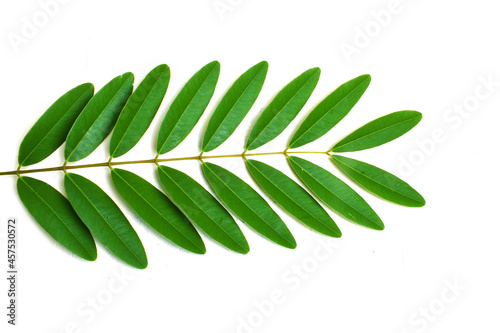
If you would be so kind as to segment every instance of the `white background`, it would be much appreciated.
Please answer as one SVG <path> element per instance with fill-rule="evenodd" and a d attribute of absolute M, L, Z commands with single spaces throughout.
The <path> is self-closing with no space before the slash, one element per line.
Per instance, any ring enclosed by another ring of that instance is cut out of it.
<path fill-rule="evenodd" d="M 6 221 L 10 216 L 18 219 L 19 268 L 18 327 L 6 325 L 7 283 L 0 282 L 1 330 L 9 332 L 264 332 L 446 332 L 499 331 L 499 274 L 498 161 L 500 86 L 499 11 L 492 0 L 462 1 L 399 0 L 331 1 L 200 0 L 196 1 L 67 1 L 45 9 L 52 15 L 47 19 L 42 5 L 51 1 L 2 1 L 0 5 L 0 97 L 0 171 L 16 169 L 17 151 L 22 138 L 43 111 L 63 93 L 82 82 L 92 82 L 98 89 L 115 76 L 132 70 L 138 83 L 156 64 L 168 63 L 172 73 L 169 89 L 155 121 L 139 144 L 123 160 L 152 158 L 158 127 L 172 99 L 191 75 L 210 60 L 221 61 L 221 74 L 216 91 L 207 111 L 188 139 L 167 156 L 197 156 L 200 136 L 216 104 L 234 79 L 255 63 L 266 59 L 270 66 L 261 96 L 235 134 L 214 153 L 241 153 L 245 135 L 259 113 L 283 85 L 308 68 L 319 66 L 322 70 L 320 82 L 301 114 L 279 138 L 263 147 L 261 151 L 280 151 L 307 112 L 338 85 L 360 74 L 372 74 L 372 84 L 353 111 L 332 131 L 306 148 L 313 150 L 325 150 L 352 130 L 373 119 L 394 111 L 408 109 L 423 112 L 423 121 L 405 136 L 384 146 L 350 155 L 399 175 L 425 196 L 428 205 L 419 209 L 401 207 L 361 192 L 387 225 L 381 233 L 354 225 L 328 210 L 344 233 L 338 241 L 310 231 L 276 207 L 299 243 L 295 251 L 276 246 L 239 223 L 252 249 L 246 256 L 230 252 L 204 236 L 208 254 L 200 256 L 179 249 L 148 229 L 125 205 L 110 185 L 109 173 L 105 168 L 78 171 L 104 188 L 118 202 L 140 236 L 149 257 L 149 267 L 142 271 L 126 267 L 98 243 L 99 260 L 86 263 L 54 243 L 29 215 L 16 196 L 14 176 L 0 176 L 1 268 L 6 266 Z M 254 185 L 239 158 L 216 161 Z M 204 184 L 197 162 L 170 162 Z M 158 185 L 153 166 L 143 165 L 129 168 Z M 62 173 L 46 173 L 35 175 L 62 190 Z M 108 141 L 81 163 L 105 161 Z M 60 149 L 39 166 L 57 166 L 63 163 Z M 292 175 L 282 157 L 261 159 Z M 338 175 L 338 171 L 324 157 L 309 158 Z M 34 32 L 25 27 L 33 23 L 39 24 Z M 341 50 L 348 48 L 356 53 L 347 54 Z"/>

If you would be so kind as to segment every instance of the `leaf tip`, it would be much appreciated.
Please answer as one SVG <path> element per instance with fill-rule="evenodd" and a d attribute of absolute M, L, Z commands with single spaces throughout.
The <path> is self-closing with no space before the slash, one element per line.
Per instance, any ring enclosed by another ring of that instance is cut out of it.
<path fill-rule="evenodd" d="M 296 249 L 297 245 L 297 244 L 294 238 L 292 238 L 292 240 L 288 242 L 287 243 L 285 246 L 287 248 L 292 249 Z"/>
<path fill-rule="evenodd" d="M 268 68 L 269 65 L 267 61 L 264 60 L 260 62 L 256 65 L 262 66 L 266 68 Z"/>
<path fill-rule="evenodd" d="M 128 84 L 132 85 L 134 83 L 135 79 L 135 77 L 133 73 L 131 72 L 127 72 L 117 77 L 119 80 L 123 80 L 125 82 L 123 83 L 128 85 Z M 128 81 L 130 82 L 127 82 Z"/>
<path fill-rule="evenodd" d="M 148 260 L 144 252 L 144 258 L 137 258 L 138 260 L 132 264 L 132 263 L 129 262 L 130 265 L 138 269 L 146 269 L 148 266 Z"/>
<path fill-rule="evenodd" d="M 245 241 L 243 244 L 239 244 L 239 246 L 237 247 L 232 247 L 231 249 L 236 252 L 244 255 L 249 253 L 250 249 L 249 245 L 246 241 L 246 238 Z"/>
<path fill-rule="evenodd" d="M 91 89 L 92 93 L 93 94 L 95 90 L 95 88 L 93 84 L 89 82 L 85 83 L 84 83 L 79 86 L 80 87 L 82 87 L 86 89 Z"/>
<path fill-rule="evenodd" d="M 332 232 L 328 235 L 334 238 L 341 238 L 342 236 L 342 231 L 340 229 L 336 228 L 336 229 L 330 231 Z"/>
<path fill-rule="evenodd" d="M 214 68 L 220 68 L 221 65 L 219 61 L 217 60 L 215 60 L 211 62 L 207 65 L 212 66 L 214 66 Z"/>
<path fill-rule="evenodd" d="M 206 254 L 206 248 L 204 247 L 202 248 L 196 248 L 196 250 L 192 251 L 194 250 L 190 251 L 196 254 L 202 255 Z"/>
<path fill-rule="evenodd" d="M 168 70 L 170 70 L 169 66 L 166 64 L 161 64 L 155 67 L 156 68 L 160 68 Z"/>
<path fill-rule="evenodd" d="M 414 205 L 411 206 L 414 207 L 418 208 L 422 207 L 426 205 L 426 200 L 421 196 L 417 199 L 419 200 L 416 200 Z"/>
<path fill-rule="evenodd" d="M 314 67 L 312 68 L 308 71 L 315 72 L 315 75 L 317 71 L 318 75 L 321 73 L 321 69 L 318 67 Z"/>

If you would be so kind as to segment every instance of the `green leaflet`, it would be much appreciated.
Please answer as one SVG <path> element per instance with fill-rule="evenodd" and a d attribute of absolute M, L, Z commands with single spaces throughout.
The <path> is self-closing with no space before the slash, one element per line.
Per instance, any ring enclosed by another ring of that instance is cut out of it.
<path fill-rule="evenodd" d="M 254 160 L 246 160 L 246 164 L 252 176 L 261 187 L 274 201 L 295 218 L 311 228 L 326 235 L 334 237 L 341 237 L 341 232 L 338 227 L 328 214 L 323 208 L 308 192 L 289 177 L 280 171 L 264 163 Z"/>
<path fill-rule="evenodd" d="M 133 267 L 143 269 L 147 267 L 147 258 L 142 244 L 137 234 L 119 208 L 107 194 L 99 187 L 89 180 L 79 175 L 71 173 L 66 173 L 64 179 L 64 185 L 69 200 L 78 215 L 95 237 L 117 257 Z"/>
<path fill-rule="evenodd" d="M 92 97 L 94 92 L 94 86 L 90 83 L 85 83 L 74 88 L 67 92 L 51 105 L 37 121 L 26 135 L 21 144 L 19 150 L 18 162 L 20 166 L 25 166 L 34 164 L 43 160 L 54 152 L 64 142 L 71 127 L 85 106 Z"/>
<path fill-rule="evenodd" d="M 242 232 L 232 217 L 220 203 L 204 188 L 189 176 L 175 169 L 164 166 L 158 166 L 158 176 L 167 194 L 170 198 L 190 220 L 206 233 L 210 237 L 226 247 L 236 252 L 244 254 L 249 253 L 249 246 Z"/>
<path fill-rule="evenodd" d="M 212 97 L 217 83 L 220 71 L 220 63 L 217 61 L 213 61 L 202 68 L 195 74 L 191 78 L 184 86 L 172 103 L 161 125 L 157 140 L 157 154 L 163 154 L 172 150 L 184 140 L 194 127 L 204 112 Z"/>
<path fill-rule="evenodd" d="M 75 122 L 68 135 L 66 140 L 65 151 L 65 157 L 66 161 L 72 162 L 80 160 L 87 156 L 97 148 L 111 131 L 117 119 L 120 112 L 127 101 L 132 91 L 134 78 L 133 73 L 126 73 L 116 77 L 99 90 L 86 106 Z"/>
<path fill-rule="evenodd" d="M 285 224 L 269 205 L 256 191 L 240 178 L 227 170 L 215 164 L 203 162 L 202 167 L 205 177 L 217 195 L 226 206 L 244 222 L 256 231 L 274 242 L 288 248 L 296 248 L 296 241 Z"/>
<path fill-rule="evenodd" d="M 389 142 L 399 137 L 407 132 L 417 125 L 422 118 L 422 113 L 415 111 L 397 111 L 374 120 L 364 125 L 347 136 L 335 145 L 331 150 L 334 152 L 349 152 L 362 150 L 372 148 Z"/>
<path fill-rule="evenodd" d="M 250 150 L 255 149 L 274 139 L 284 130 L 297 115 L 310 97 L 317 84 L 320 74 L 320 69 L 316 67 L 306 71 L 287 84 L 276 96 L 260 115 L 252 129 L 247 140 L 245 149 Z"/>
<path fill-rule="evenodd" d="M 332 159 L 339 168 L 352 179 L 369 191 L 387 200 L 404 206 L 413 207 L 421 207 L 425 205 L 425 199 L 408 184 L 394 175 L 372 165 L 353 159 L 337 155 L 331 155 Z"/>
<path fill-rule="evenodd" d="M 226 140 L 234 131 L 246 115 L 256 100 L 262 88 L 268 69 L 268 63 L 264 61 L 253 66 L 240 76 L 233 84 L 226 93 L 216 108 L 209 121 L 202 140 L 202 152 L 208 152 L 216 148 Z"/>
<path fill-rule="evenodd" d="M 146 223 L 163 236 L 179 246 L 194 253 L 200 254 L 204 254 L 206 250 L 204 243 L 197 231 L 181 212 L 165 195 L 154 186 L 134 173 L 121 169 L 113 168 L 111 172 L 113 182 L 118 192 L 127 203 Z"/>
<path fill-rule="evenodd" d="M 170 69 L 167 65 L 163 64 L 152 69 L 135 90 L 126 103 L 116 123 L 110 142 L 110 157 L 120 157 L 134 147 L 144 134 L 150 125 L 158 110 L 166 93 L 170 78 Z"/>
<path fill-rule="evenodd" d="M 341 180 L 326 170 L 304 159 L 293 156 L 288 156 L 288 160 L 295 173 L 306 184 L 309 189 L 321 199 L 324 203 L 344 217 L 356 223 L 373 229 L 380 230 L 384 229 L 384 225 L 378 216 L 361 196 L 360 196 L 351 188 Z"/>
<path fill-rule="evenodd" d="M 234 174 L 216 164 L 206 163 L 205 158 L 243 157 L 249 172 L 266 194 L 292 216 L 314 230 L 332 237 L 341 237 L 341 231 L 325 209 L 320 200 L 344 217 L 366 227 L 381 230 L 385 225 L 366 201 L 344 182 L 326 170 L 297 156 L 301 152 L 289 150 L 311 143 L 328 132 L 347 115 L 368 88 L 372 77 L 363 74 L 341 85 L 315 106 L 300 124 L 283 152 L 246 153 L 264 145 L 283 133 L 307 102 L 319 81 L 320 68 L 312 68 L 301 73 L 280 90 L 262 112 L 250 130 L 242 153 L 210 156 L 203 155 L 217 148 L 231 136 L 255 103 L 266 79 L 268 64 L 265 60 L 250 68 L 234 81 L 215 108 L 203 133 L 200 155 L 159 159 L 159 155 L 169 152 L 185 140 L 199 121 L 213 97 L 220 73 L 220 62 L 212 61 L 201 68 L 189 79 L 172 101 L 161 124 L 156 142 L 157 154 L 154 158 L 119 162 L 112 160 L 126 153 L 136 145 L 150 126 L 162 103 L 170 80 L 170 68 L 164 63 L 151 70 L 133 93 L 134 75 L 129 72 L 114 78 L 94 95 L 94 86 L 87 82 L 67 92 L 49 107 L 26 135 L 19 148 L 19 169 L 10 171 L 1 171 L 0 175 L 16 175 L 19 197 L 38 223 L 55 239 L 75 254 L 87 260 L 95 260 L 97 255 L 94 236 L 121 260 L 137 268 L 144 268 L 149 264 L 141 240 L 120 209 L 106 193 L 88 179 L 66 171 L 73 168 L 109 167 L 115 187 L 124 200 L 146 223 L 170 241 L 191 252 L 202 254 L 206 252 L 200 229 L 217 242 L 238 253 L 249 253 L 249 245 L 233 216 L 237 215 L 246 224 L 272 241 L 289 248 L 296 248 L 296 241 L 283 221 L 264 198 L 248 184 Z M 425 199 L 401 179 L 372 165 L 349 158 L 330 154 L 372 148 L 395 139 L 413 128 L 422 119 L 422 113 L 406 110 L 391 113 L 367 123 L 341 140 L 327 154 L 344 174 L 371 192 L 392 202 L 411 207 L 425 206 Z M 159 166 L 158 161 L 189 160 L 201 162 L 205 178 L 211 189 L 205 188 L 184 172 L 164 166 Z M 165 193 L 134 173 L 112 167 L 116 165 L 153 163 L 158 164 L 158 176 Z M 21 176 L 25 173 L 64 170 L 64 183 L 69 201 L 47 183 Z M 283 154 L 303 185 L 267 164 L 246 158 L 255 155 L 277 155 Z M 112 131 L 108 162 L 67 166 L 67 162 L 74 162 L 89 156 Z M 22 167 L 43 161 L 65 141 L 65 163 L 60 167 L 22 170 Z"/>
<path fill-rule="evenodd" d="M 348 114 L 361 97 L 367 88 L 371 80 L 370 75 L 362 75 L 343 84 L 334 91 L 315 107 L 301 124 L 290 141 L 289 148 L 297 148 L 313 141 L 321 137 L 329 131 Z"/>
<path fill-rule="evenodd" d="M 60 193 L 50 185 L 42 181 L 28 177 L 19 177 L 17 180 L 17 188 L 18 194 L 21 200 L 30 213 L 43 229 L 59 243 L 78 256 L 86 260 L 93 261 L 97 259 L 97 252 L 94 240 L 88 229 L 75 212 L 68 200 Z"/>

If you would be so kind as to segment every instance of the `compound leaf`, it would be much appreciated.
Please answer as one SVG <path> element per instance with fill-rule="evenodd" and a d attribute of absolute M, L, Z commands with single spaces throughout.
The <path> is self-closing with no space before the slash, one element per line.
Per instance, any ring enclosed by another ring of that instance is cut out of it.
<path fill-rule="evenodd" d="M 129 98 L 119 116 L 110 141 L 110 157 L 119 157 L 126 153 L 136 145 L 149 127 L 155 116 L 161 104 L 167 90 L 170 78 L 170 69 L 166 64 L 162 64 L 151 70 L 135 90 Z"/>
<path fill-rule="evenodd" d="M 294 134 L 289 144 L 289 148 L 297 148 L 313 141 L 321 137 L 329 131 L 348 114 L 361 97 L 369 85 L 371 79 L 370 75 L 362 75 L 341 85 L 316 106 L 305 119 Z"/>
<path fill-rule="evenodd" d="M 51 105 L 37 121 L 26 135 L 21 144 L 19 150 L 18 162 L 20 166 L 25 166 L 34 164 L 43 160 L 54 152 L 58 148 L 59 148 L 66 139 L 67 135 L 78 116 L 92 97 L 94 92 L 94 86 L 90 83 L 85 83 L 74 88 L 67 92 Z"/>
<path fill-rule="evenodd" d="M 279 205 L 291 215 L 301 222 L 313 229 L 319 232 L 332 237 L 341 237 L 341 232 L 338 227 L 329 215 L 317 201 L 302 187 L 289 177 L 280 171 L 262 162 L 248 159 L 246 164 L 252 176 L 264 191 Z"/>
<path fill-rule="evenodd" d="M 99 187 L 91 181 L 79 175 L 71 173 L 66 173 L 64 179 L 64 185 L 69 200 L 78 215 L 95 237 L 117 257 L 133 267 L 143 269 L 147 267 L 147 259 L 145 251 L 141 242 L 137 234 L 119 208 L 107 194 Z"/>
<path fill-rule="evenodd" d="M 208 182 L 222 202 L 244 222 L 256 231 L 274 242 L 288 248 L 295 248 L 297 244 L 293 236 L 285 224 L 269 205 L 254 189 L 241 179 L 229 171 L 215 164 L 204 162 L 202 165 L 203 172 Z"/>
<path fill-rule="evenodd" d="M 159 178 L 168 196 L 190 220 L 207 234 L 211 238 L 228 248 L 236 252 L 244 254 L 249 252 L 249 246 L 242 232 L 232 217 L 227 211 L 209 192 L 193 179 L 184 173 L 175 169 L 165 166 L 158 166 L 158 172 Z"/>
<path fill-rule="evenodd" d="M 80 160 L 87 156 L 98 147 L 111 131 L 117 119 L 120 112 L 124 106 L 132 91 L 134 78 L 133 73 L 126 73 L 116 77 L 99 90 L 86 106 L 77 119 L 71 129 L 66 139 L 65 152 L 65 157 L 66 161 L 72 162 Z"/>
<path fill-rule="evenodd" d="M 332 155 L 332 159 L 337 166 L 348 176 L 360 185 L 369 191 L 387 200 L 404 206 L 413 207 L 421 207 L 425 205 L 425 199 L 415 190 L 408 184 L 399 178 L 390 173 L 372 165 L 353 159 L 342 156 Z"/>
<path fill-rule="evenodd" d="M 113 183 L 121 196 L 127 203 L 146 223 L 163 236 L 179 246 L 194 253 L 200 254 L 204 254 L 206 250 L 204 243 L 197 231 L 177 207 L 170 201 L 166 195 L 151 184 L 139 176 L 129 171 L 117 168 L 113 168 L 111 172 Z"/>
<path fill-rule="evenodd" d="M 304 159 L 294 156 L 289 156 L 288 161 L 294 171 L 297 175 L 313 193 L 327 205 L 345 218 L 359 224 L 373 229 L 380 230 L 384 229 L 384 224 L 373 210 L 359 194 L 341 180 L 326 170 Z"/>
<path fill-rule="evenodd" d="M 244 118 L 256 100 L 262 88 L 268 69 L 268 62 L 262 61 L 249 69 L 236 80 L 226 93 L 216 108 L 209 121 L 202 140 L 202 151 L 207 152 L 216 148 L 226 140 L 227 140 Z"/>
<path fill-rule="evenodd" d="M 213 96 L 220 72 L 220 63 L 217 61 L 213 61 L 202 68 L 195 74 L 191 78 L 184 86 L 172 103 L 161 125 L 157 140 L 157 154 L 163 154 L 172 150 L 184 140 L 194 127 L 199 120 Z"/>
<path fill-rule="evenodd" d="M 399 137 L 407 132 L 417 125 L 422 118 L 422 113 L 415 111 L 397 111 L 374 120 L 366 124 L 353 132 L 337 143 L 331 150 L 334 152 L 352 152 L 372 148 L 389 142 Z"/>
<path fill-rule="evenodd" d="M 317 84 L 320 74 L 320 69 L 316 67 L 306 71 L 294 79 L 283 88 L 263 111 L 257 120 L 252 129 L 247 140 L 245 149 L 250 150 L 255 149 L 274 139 L 284 130 L 297 115 L 310 97 Z"/>
<path fill-rule="evenodd" d="M 86 260 L 93 261 L 97 259 L 97 252 L 95 243 L 91 233 L 75 212 L 69 201 L 60 193 L 50 185 L 42 181 L 28 177 L 19 177 L 17 181 L 17 188 L 18 194 L 21 200 L 30 213 L 42 228 L 59 243 L 78 256 Z"/>

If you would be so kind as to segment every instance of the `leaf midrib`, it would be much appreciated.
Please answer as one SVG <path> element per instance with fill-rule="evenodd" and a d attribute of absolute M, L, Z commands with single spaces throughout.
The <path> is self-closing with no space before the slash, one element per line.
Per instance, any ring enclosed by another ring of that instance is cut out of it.
<path fill-rule="evenodd" d="M 172 130 L 170 132 L 164 142 L 159 151 L 161 152 L 178 125 L 193 102 L 196 97 L 203 88 L 207 82 L 209 78 L 210 77 L 217 66 L 215 64 L 212 69 L 209 73 L 205 78 L 202 83 L 190 99 L 188 105 L 185 107 L 180 116 L 175 123 Z M 172 103 L 172 105 L 175 101 L 175 99 Z"/>
<path fill-rule="evenodd" d="M 415 202 L 420 203 L 420 202 L 409 196 L 403 193 L 389 187 L 362 173 L 351 166 L 340 160 L 332 156 L 332 158 L 336 163 L 340 163 L 344 165 L 348 168 L 352 170 L 360 175 L 389 190 L 389 191 L 397 193 Z M 362 185 L 362 186 L 366 188 L 366 187 Z"/>
<path fill-rule="evenodd" d="M 241 246 L 239 242 L 235 239 L 223 228 L 208 214 L 205 211 L 201 206 L 199 206 L 197 202 L 191 199 L 187 192 L 185 192 L 183 188 L 178 185 L 173 178 L 168 175 L 165 171 L 160 168 L 160 169 L 177 187 L 179 189 L 185 194 L 194 205 L 198 207 L 203 214 L 207 216 L 213 223 L 215 225 L 220 229 L 231 239 L 237 244 L 241 247 L 242 250 L 246 251 L 246 249 Z M 194 223 L 198 225 L 199 224 L 193 221 Z"/>
<path fill-rule="evenodd" d="M 133 123 L 137 117 L 140 111 L 143 107 L 152 92 L 158 84 L 161 78 L 166 71 L 166 69 L 162 71 L 162 72 L 158 77 L 153 86 L 148 92 L 146 96 L 141 103 L 137 110 L 132 119 L 129 123 L 122 136 L 121 137 L 114 150 L 110 155 L 113 156 L 116 152 L 120 146 Z M 125 105 L 122 111 L 126 109 L 129 99 Z"/>
<path fill-rule="evenodd" d="M 282 235 L 275 229 L 253 209 L 253 208 L 246 204 L 246 203 L 232 188 L 222 181 L 222 179 L 214 172 L 210 168 L 210 166 L 205 163 L 205 164 L 208 168 L 208 170 L 223 184 L 224 184 L 227 189 L 236 197 L 248 208 L 249 208 L 251 212 L 255 215 L 277 234 L 279 237 L 287 243 L 291 245 L 294 245 L 291 243 Z"/>
<path fill-rule="evenodd" d="M 273 185 L 283 194 L 288 198 L 294 203 L 303 211 L 314 220 L 318 222 L 329 230 L 333 231 L 337 234 L 337 231 L 331 228 L 313 215 L 307 210 L 304 208 L 296 201 L 285 192 L 281 190 L 281 188 L 276 185 L 273 181 L 260 171 L 257 167 L 253 166 L 256 170 Z M 292 215 L 296 216 L 293 214 L 292 214 Z"/>
<path fill-rule="evenodd" d="M 54 214 L 58 219 L 65 227 L 74 237 L 77 241 L 90 256 L 92 259 L 94 256 L 80 240 L 73 232 L 59 215 L 45 200 L 45 199 L 36 192 L 25 180 L 21 179 L 26 186 L 47 206 Z"/>
<path fill-rule="evenodd" d="M 254 149 L 256 148 L 250 148 L 253 143 L 260 137 L 262 136 L 262 133 L 264 133 L 268 127 L 272 124 L 281 113 L 291 102 L 309 83 L 314 77 L 317 72 L 316 70 L 315 73 L 308 78 L 306 82 L 302 85 L 300 89 L 296 91 L 293 95 L 287 102 L 284 106 L 280 108 L 279 112 L 276 113 L 271 119 L 265 127 L 260 131 L 258 133 L 254 139 L 253 141 L 248 144 L 249 150 Z"/>
<path fill-rule="evenodd" d="M 111 103 L 111 102 L 115 100 L 116 96 L 119 94 L 130 78 L 130 76 L 126 79 L 113 96 L 108 102 L 96 118 L 88 128 L 86 132 L 82 135 L 76 146 L 73 149 L 71 153 L 65 161 L 69 161 L 71 157 L 75 152 L 78 148 L 84 139 L 88 134 L 97 121 L 99 120 Z"/>
<path fill-rule="evenodd" d="M 71 106 L 68 110 L 68 111 L 64 113 L 63 117 L 60 117 L 57 121 L 52 127 L 43 137 L 36 145 L 26 157 L 22 162 L 21 165 L 28 160 L 28 159 L 42 143 L 53 131 L 58 125 L 67 115 L 70 110 L 72 110 L 75 105 L 83 98 L 85 94 L 90 88 L 81 94 L 81 95 L 75 102 L 71 104 Z"/>
<path fill-rule="evenodd" d="M 201 250 L 204 250 L 200 248 L 187 237 L 181 230 L 177 228 L 177 226 L 169 222 L 167 218 L 152 205 L 137 191 L 136 191 L 134 187 L 128 182 L 117 172 L 114 173 L 124 181 L 129 187 L 131 189 L 150 207 L 159 215 L 170 225 L 186 239 L 186 240 L 197 248 Z"/>
<path fill-rule="evenodd" d="M 367 78 L 354 87 L 348 94 L 341 99 L 333 106 L 318 119 L 303 133 L 295 140 L 294 141 L 291 145 L 297 142 L 307 133 L 311 131 L 314 126 L 320 121 L 335 108 L 344 100 L 348 97 L 362 85 L 364 82 L 370 78 L 368 76 Z M 333 94 L 336 90 L 332 92 Z M 328 98 L 328 97 L 329 96 L 325 97 Z"/>
<path fill-rule="evenodd" d="M 417 115 L 417 116 L 410 118 L 406 120 L 395 123 L 389 126 L 386 126 L 362 136 L 354 140 L 349 141 L 339 146 L 334 147 L 331 151 L 334 151 L 347 145 L 350 145 L 357 141 L 361 140 L 380 132 L 383 131 L 390 129 L 391 127 L 398 126 L 411 121 L 416 120 L 414 119 L 421 117 Z"/>
<path fill-rule="evenodd" d="M 265 66 L 262 66 L 262 67 L 252 79 L 245 88 L 243 92 L 238 96 L 237 100 L 233 103 L 232 104 L 230 109 L 225 115 L 223 119 L 218 126 L 211 136 L 209 140 L 205 146 L 205 149 L 203 149 L 203 151 L 208 147 L 219 130 L 229 115 L 234 109 L 242 97 L 253 83 L 260 75 L 263 70 L 264 70 Z M 231 90 L 232 86 L 228 91 Z M 225 95 L 223 98 L 224 99 Z"/>
<path fill-rule="evenodd" d="M 90 204 L 92 207 L 98 214 L 106 224 L 113 232 L 118 238 L 125 246 L 136 259 L 144 266 L 146 265 L 135 253 L 129 246 L 116 231 L 113 227 L 95 206 L 85 193 L 71 177 L 71 176 L 67 175 L 70 180 L 84 197 Z"/>
<path fill-rule="evenodd" d="M 300 167 L 300 165 L 294 161 L 292 160 L 293 164 L 294 163 L 301 168 L 303 172 L 304 172 L 310 177 L 318 184 L 325 189 L 334 196 L 336 197 L 343 202 L 352 209 L 360 214 L 366 218 L 370 221 L 371 221 L 378 226 L 380 226 L 379 224 L 367 216 L 362 212 L 358 210 L 348 203 L 342 198 L 337 195 L 328 188 L 318 181 L 304 168 Z M 341 213 L 341 215 L 345 215 Z"/>

